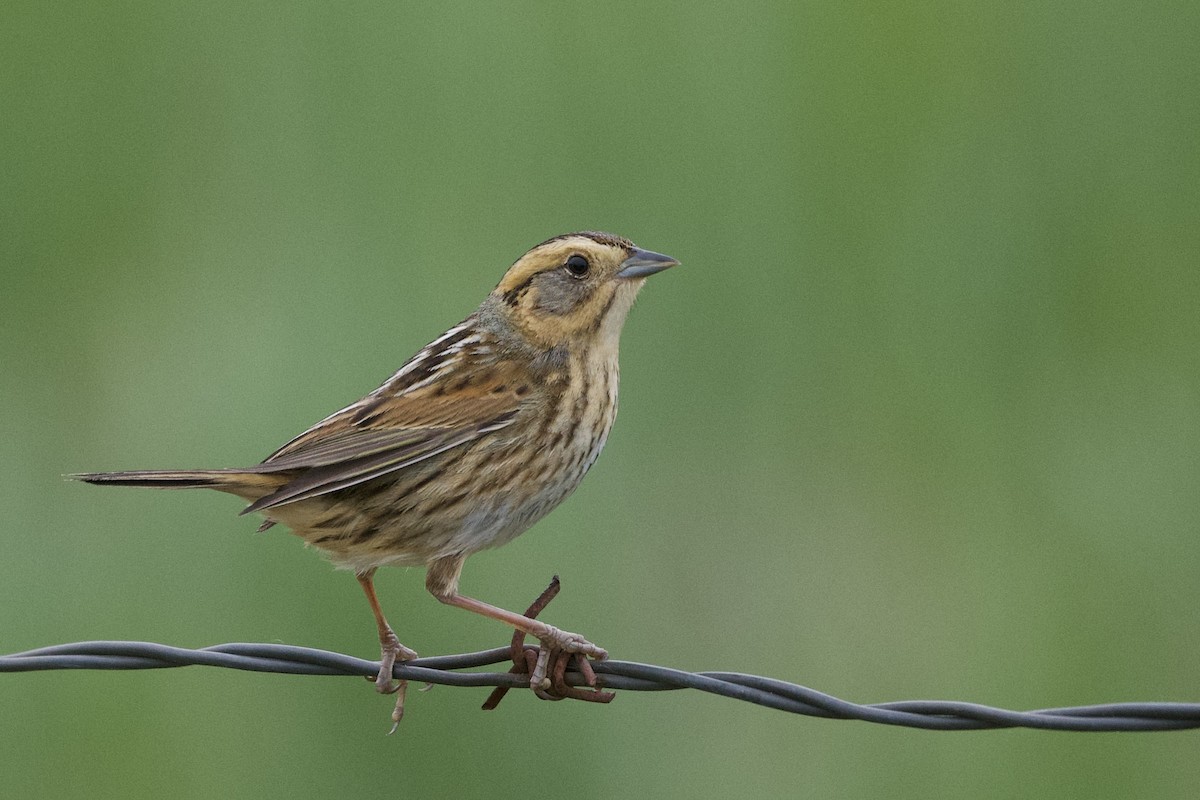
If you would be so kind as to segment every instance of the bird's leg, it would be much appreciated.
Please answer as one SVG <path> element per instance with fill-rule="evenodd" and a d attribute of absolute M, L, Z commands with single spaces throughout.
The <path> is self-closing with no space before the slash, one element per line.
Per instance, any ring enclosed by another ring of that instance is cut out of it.
<path fill-rule="evenodd" d="M 372 568 L 361 572 L 356 572 L 356 577 L 363 589 L 372 610 L 377 624 L 381 651 L 381 663 L 380 670 L 375 680 L 376 689 L 381 693 L 403 693 L 406 682 L 401 680 L 393 685 L 392 678 L 393 666 L 397 660 L 406 661 L 418 658 L 417 653 L 401 644 L 385 617 L 378 601 L 373 584 L 373 577 L 376 570 Z M 403 704 L 398 702 L 398 711 L 402 713 Z"/>
<path fill-rule="evenodd" d="M 536 658 L 525 650 L 524 645 L 526 634 L 519 630 L 514 630 L 510 647 L 513 664 L 509 671 L 512 674 L 530 675 L 536 664 Z M 549 585 L 530 605 L 523 615 L 535 620 L 560 590 L 560 582 L 556 574 Z M 482 706 L 482 710 L 494 710 L 510 689 L 506 686 L 498 686 L 489 695 Z M 586 663 L 586 659 L 580 659 Z"/>
<path fill-rule="evenodd" d="M 535 691 L 542 691 L 551 686 L 548 671 L 551 657 L 558 657 L 562 654 L 575 654 L 600 660 L 607 658 L 607 651 L 593 644 L 580 635 L 562 630 L 532 618 L 503 609 L 458 593 L 458 580 L 465 557 L 456 556 L 441 559 L 430 564 L 427 571 L 426 588 L 440 601 L 497 620 L 538 639 L 542 645 L 537 662 L 531 674 L 530 685 Z"/>

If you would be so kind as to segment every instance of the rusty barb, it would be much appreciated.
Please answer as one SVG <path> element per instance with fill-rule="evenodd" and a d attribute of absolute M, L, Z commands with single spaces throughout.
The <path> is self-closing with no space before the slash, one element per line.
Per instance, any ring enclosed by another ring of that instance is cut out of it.
<path fill-rule="evenodd" d="M 614 699 L 615 693 L 602 690 L 603 684 L 594 671 L 589 660 L 584 655 L 564 652 L 549 653 L 536 646 L 525 644 L 526 633 L 518 630 L 514 632 L 511 643 L 511 654 L 513 665 L 509 670 L 509 674 L 532 675 L 537 668 L 539 660 L 554 659 L 552 667 L 548 663 L 549 686 L 534 687 L 533 691 L 540 699 L 556 701 L 564 699 L 574 699 L 588 702 L 607 703 Z M 534 601 L 525 612 L 526 618 L 535 619 L 557 595 L 562 587 L 556 574 L 549 585 Z M 482 710 L 494 710 L 512 687 L 501 686 L 494 689 L 482 706 Z M 584 685 L 591 687 L 590 691 L 569 683 L 567 669 L 573 660 L 579 669 L 570 678 L 580 677 Z"/>

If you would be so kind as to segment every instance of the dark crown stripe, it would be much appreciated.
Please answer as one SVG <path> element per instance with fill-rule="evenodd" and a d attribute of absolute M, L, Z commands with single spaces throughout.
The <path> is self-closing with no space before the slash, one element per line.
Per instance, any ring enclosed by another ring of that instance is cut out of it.
<path fill-rule="evenodd" d="M 626 238 L 609 233 L 598 231 L 579 231 L 555 236 L 542 242 L 532 249 L 536 249 L 550 243 L 573 237 L 585 237 L 602 244 L 619 247 L 632 251 L 636 246 Z"/>

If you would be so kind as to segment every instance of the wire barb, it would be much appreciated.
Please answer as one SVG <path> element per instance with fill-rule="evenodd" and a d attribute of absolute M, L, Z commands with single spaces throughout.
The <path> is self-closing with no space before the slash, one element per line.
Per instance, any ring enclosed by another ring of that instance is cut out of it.
<path fill-rule="evenodd" d="M 965 702 L 921 700 L 860 705 L 796 684 L 759 676 L 728 672 L 690 672 L 627 661 L 606 660 L 591 664 L 597 675 L 602 676 L 605 688 L 627 691 L 657 691 L 690 688 L 801 715 L 834 719 L 848 719 L 931 730 L 972 730 L 1022 727 L 1066 731 L 1162 731 L 1200 728 L 1200 703 L 1166 702 L 1135 702 L 1015 711 Z M 157 669 L 198 665 L 272 673 L 339 676 L 377 675 L 379 663 L 334 652 L 288 645 L 257 643 L 233 643 L 193 649 L 136 641 L 96 641 L 57 645 L 0 656 L 0 673 L 68 669 Z M 500 687 L 528 686 L 527 674 L 470 671 L 511 660 L 512 647 L 500 647 L 478 652 L 423 658 L 396 664 L 393 675 L 398 679 L 453 686 Z M 586 687 L 586 678 L 578 671 L 566 671 L 563 677 L 568 686 Z"/>
<path fill-rule="evenodd" d="M 609 703 L 615 698 L 615 693 L 603 691 L 588 659 L 581 654 L 558 653 L 552 672 L 552 679 L 549 687 L 535 687 L 534 692 L 539 698 L 547 700 L 576 699 L 590 702 Z M 532 676 L 542 656 L 539 648 L 525 648 L 526 634 L 517 629 L 513 634 L 510 647 L 513 665 L 508 672 L 512 674 Z M 534 620 L 560 592 L 561 584 L 558 576 L 554 575 L 549 585 L 526 610 L 524 616 Z M 585 684 L 594 690 L 586 691 L 566 683 L 566 669 L 572 660 L 576 661 Z M 502 686 L 496 688 L 483 703 L 482 710 L 494 710 L 511 687 Z"/>

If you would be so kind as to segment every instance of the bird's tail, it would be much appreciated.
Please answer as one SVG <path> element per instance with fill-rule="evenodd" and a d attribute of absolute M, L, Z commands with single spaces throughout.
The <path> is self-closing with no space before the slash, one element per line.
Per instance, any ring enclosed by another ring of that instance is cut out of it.
<path fill-rule="evenodd" d="M 147 471 L 129 471 L 74 474 L 66 477 L 97 485 L 134 486 L 158 488 L 212 488 L 229 491 L 234 491 L 245 482 L 246 472 L 238 470 L 214 470 L 164 471 L 149 470 Z"/>

